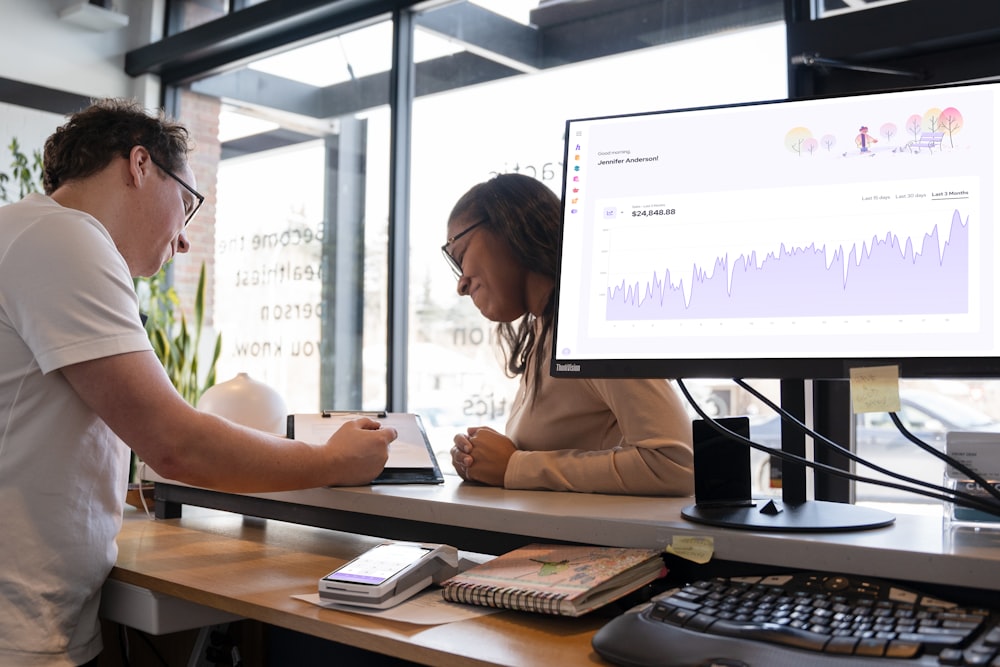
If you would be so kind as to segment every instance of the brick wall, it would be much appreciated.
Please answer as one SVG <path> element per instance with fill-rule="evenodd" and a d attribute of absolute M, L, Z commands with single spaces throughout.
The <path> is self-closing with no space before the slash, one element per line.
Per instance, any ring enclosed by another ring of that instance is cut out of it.
<path fill-rule="evenodd" d="M 220 104 L 219 99 L 182 91 L 179 119 L 189 130 L 194 150 L 189 156 L 189 163 L 196 178 L 196 189 L 206 197 L 204 203 L 189 225 L 186 234 L 191 246 L 190 253 L 177 256 L 173 263 L 174 285 L 179 297 L 182 309 L 189 322 L 193 322 L 193 310 L 200 268 L 204 261 L 206 269 L 206 290 L 205 327 L 211 327 L 213 323 L 216 190 L 217 174 L 221 151 L 218 135 Z"/>

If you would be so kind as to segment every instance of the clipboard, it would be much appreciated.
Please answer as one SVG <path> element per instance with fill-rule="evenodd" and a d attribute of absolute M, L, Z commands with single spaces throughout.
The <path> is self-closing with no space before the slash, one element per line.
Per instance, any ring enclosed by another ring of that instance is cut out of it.
<path fill-rule="evenodd" d="M 322 444 L 346 422 L 361 417 L 369 417 L 378 421 L 384 426 L 395 428 L 399 437 L 389 445 L 389 456 L 385 467 L 378 477 L 373 480 L 371 484 L 442 484 L 444 479 L 419 415 L 410 413 L 347 411 L 324 411 L 320 413 L 290 414 L 287 418 L 287 436 L 312 444 Z"/>

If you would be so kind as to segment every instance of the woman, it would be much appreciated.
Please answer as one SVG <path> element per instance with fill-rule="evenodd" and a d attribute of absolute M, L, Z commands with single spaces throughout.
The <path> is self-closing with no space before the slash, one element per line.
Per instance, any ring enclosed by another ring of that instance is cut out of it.
<path fill-rule="evenodd" d="M 467 434 L 456 434 L 451 452 L 455 469 L 464 480 L 513 489 L 537 489 L 644 495 L 690 495 L 694 489 L 690 422 L 676 393 L 665 380 L 615 379 L 555 379 L 547 371 L 552 339 L 555 285 L 560 239 L 560 200 L 540 181 L 520 174 L 503 174 L 471 188 L 455 205 L 448 219 L 448 241 L 441 249 L 458 277 L 457 293 L 469 296 L 486 319 L 496 322 L 509 376 L 521 379 L 504 435 L 486 427 L 469 428 Z"/>

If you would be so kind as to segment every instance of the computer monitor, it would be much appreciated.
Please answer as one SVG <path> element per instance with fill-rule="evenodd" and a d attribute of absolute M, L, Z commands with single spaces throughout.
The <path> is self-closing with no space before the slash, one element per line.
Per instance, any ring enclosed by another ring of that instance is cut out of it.
<path fill-rule="evenodd" d="M 1000 83 L 980 83 L 806 100 L 766 102 L 569 120 L 566 124 L 563 236 L 551 371 L 558 377 L 643 377 L 846 378 L 856 366 L 897 365 L 902 377 L 1000 377 L 1000 331 L 995 264 L 1000 254 L 1000 231 L 995 211 L 1000 147 Z"/>
<path fill-rule="evenodd" d="M 1000 234 L 995 208 L 1000 150 L 1000 83 L 990 82 L 802 100 L 786 100 L 567 120 L 564 163 L 562 247 L 557 285 L 552 374 L 557 377 L 650 378 L 777 378 L 788 381 L 849 378 L 852 368 L 895 365 L 901 377 L 1000 377 L 1000 314 L 997 307 L 995 261 L 1000 255 Z M 801 505 L 802 512 L 778 529 L 813 530 L 883 526 L 887 519 L 813 504 Z M 720 524 L 763 528 L 772 520 L 739 511 Z"/>

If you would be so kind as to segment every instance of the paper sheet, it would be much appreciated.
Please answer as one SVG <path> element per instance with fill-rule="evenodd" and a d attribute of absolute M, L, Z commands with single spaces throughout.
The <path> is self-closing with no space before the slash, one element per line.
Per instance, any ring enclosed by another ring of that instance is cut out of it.
<path fill-rule="evenodd" d="M 382 424 L 396 429 L 399 437 L 390 445 L 389 458 L 385 468 L 437 468 L 417 415 L 408 413 L 389 413 L 377 416 L 360 412 L 334 413 L 325 417 L 321 414 L 294 414 L 294 438 L 312 444 L 324 444 L 334 432 L 345 423 L 363 416 L 371 417 Z"/>
<path fill-rule="evenodd" d="M 496 613 L 503 610 L 487 607 L 459 604 L 446 601 L 442 598 L 440 587 L 432 587 L 393 607 L 383 610 L 371 609 L 331 602 L 321 599 L 318 593 L 295 595 L 291 597 L 322 607 L 342 611 L 378 617 L 378 618 L 420 625 L 436 625 L 466 620 Z"/>

